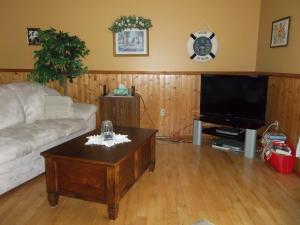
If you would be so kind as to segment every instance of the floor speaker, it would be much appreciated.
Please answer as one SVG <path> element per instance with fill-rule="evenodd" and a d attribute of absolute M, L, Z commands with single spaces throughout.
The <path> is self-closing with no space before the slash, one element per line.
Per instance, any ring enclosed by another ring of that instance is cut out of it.
<path fill-rule="evenodd" d="M 202 129 L 202 125 L 200 120 L 196 119 L 194 119 L 193 124 L 193 144 L 196 145 L 201 145 L 201 141 Z"/>

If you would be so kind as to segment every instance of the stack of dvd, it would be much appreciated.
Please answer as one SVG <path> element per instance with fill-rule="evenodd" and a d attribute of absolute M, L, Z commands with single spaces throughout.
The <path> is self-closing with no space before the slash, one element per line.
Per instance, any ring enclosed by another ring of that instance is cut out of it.
<path fill-rule="evenodd" d="M 292 155 L 292 152 L 290 148 L 287 143 L 287 137 L 285 134 L 281 133 L 266 133 L 264 137 L 264 139 L 268 142 L 270 147 L 272 151 L 278 154 L 284 155 L 288 155 L 288 156 Z"/>
<path fill-rule="evenodd" d="M 266 133 L 265 136 L 266 139 L 273 141 L 273 140 L 286 141 L 287 139 L 286 135 L 282 133 Z"/>

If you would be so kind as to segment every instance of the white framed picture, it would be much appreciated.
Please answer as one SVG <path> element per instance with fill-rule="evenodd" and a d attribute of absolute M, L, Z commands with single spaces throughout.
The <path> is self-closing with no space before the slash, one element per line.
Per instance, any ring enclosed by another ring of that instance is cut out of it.
<path fill-rule="evenodd" d="M 289 33 L 290 21 L 291 17 L 286 17 L 272 22 L 271 41 L 270 46 L 271 48 L 278 47 L 283 47 L 288 45 L 288 39 Z"/>
<path fill-rule="evenodd" d="M 113 42 L 114 40 L 114 56 L 148 56 L 149 54 L 149 49 L 148 30 L 132 29 L 126 29 L 122 31 L 117 33 L 114 33 Z"/>

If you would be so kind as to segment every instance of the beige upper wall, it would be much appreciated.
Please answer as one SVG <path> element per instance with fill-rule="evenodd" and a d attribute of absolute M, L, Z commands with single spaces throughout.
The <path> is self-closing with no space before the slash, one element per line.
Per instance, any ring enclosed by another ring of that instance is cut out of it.
<path fill-rule="evenodd" d="M 0 17 L 1 36 L 0 41 L 0 68 L 33 68 L 33 51 L 39 47 L 27 46 L 26 27 L 38 27 L 43 29 L 51 26 L 76 35 L 84 40 L 91 51 L 85 62 L 91 70 L 145 70 L 224 71 L 254 71 L 256 67 L 256 62 L 260 6 L 260 0 L 191 0 L 187 1 L 177 0 L 154 0 L 150 1 L 140 0 L 112 0 L 108 1 L 92 0 L 83 1 L 65 0 L 40 1 L 34 0 L 20 1 L 16 0 L 1 0 Z M 113 50 L 112 33 L 107 29 L 119 16 L 132 14 L 151 19 L 154 26 L 150 30 L 150 57 L 113 57 Z M 219 51 L 215 60 L 202 64 L 190 60 L 187 54 L 186 47 L 187 39 L 190 33 L 207 27 L 211 28 L 216 34 L 219 41 Z"/>
<path fill-rule="evenodd" d="M 299 54 L 300 48 L 300 28 L 299 30 L 300 22 L 300 0 L 262 0 L 261 11 L 260 27 L 258 44 L 257 67 L 257 71 L 273 72 L 286 73 L 292 73 L 299 74 L 300 72 Z M 270 48 L 270 44 L 271 32 L 272 21 L 282 18 L 286 17 L 291 15 L 291 20 L 288 47 Z"/>

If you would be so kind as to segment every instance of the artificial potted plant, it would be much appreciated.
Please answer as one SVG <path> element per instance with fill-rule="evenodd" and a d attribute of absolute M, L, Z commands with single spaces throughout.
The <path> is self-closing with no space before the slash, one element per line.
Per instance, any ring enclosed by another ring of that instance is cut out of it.
<path fill-rule="evenodd" d="M 38 35 L 41 42 L 41 49 L 34 51 L 34 57 L 36 60 L 33 70 L 28 76 L 29 80 L 32 80 L 42 84 L 46 84 L 50 81 L 59 80 L 64 89 L 64 95 L 67 95 L 67 80 L 72 82 L 74 78 L 83 74 L 86 73 L 87 69 L 83 64 L 82 59 L 90 53 L 86 46 L 84 41 L 80 40 L 77 36 L 71 36 L 67 33 L 61 31 L 57 31 L 53 28 L 45 30 L 39 30 Z"/>

